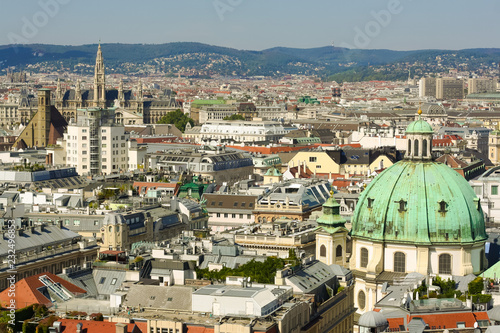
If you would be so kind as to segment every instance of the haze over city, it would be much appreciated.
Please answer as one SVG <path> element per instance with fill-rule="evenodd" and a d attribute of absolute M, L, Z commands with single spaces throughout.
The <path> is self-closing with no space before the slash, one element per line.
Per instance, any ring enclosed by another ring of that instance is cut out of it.
<path fill-rule="evenodd" d="M 455 0 L 432 1 L 392 0 L 333 1 L 323 0 L 307 2 L 297 0 L 283 1 L 244 0 L 152 1 L 139 2 L 130 0 L 86 1 L 67 0 L 56 1 L 58 7 L 47 20 L 41 16 L 35 17 L 42 7 L 51 7 L 48 0 L 27 1 L 3 0 L 0 24 L 0 44 L 10 44 L 18 41 L 13 34 L 24 38 L 20 42 L 69 45 L 94 44 L 100 40 L 104 43 L 163 43 L 181 41 L 192 41 L 240 49 L 260 50 L 277 46 L 306 48 L 330 45 L 333 41 L 336 46 L 376 49 L 410 50 L 421 49 L 455 49 L 500 47 L 496 32 L 500 30 L 500 22 L 497 18 L 500 8 L 500 2 L 483 0 L 477 1 Z M 26 22 L 41 22 L 38 31 L 25 39 L 21 31 Z M 367 32 L 369 40 L 358 43 L 354 40 L 359 31 Z"/>

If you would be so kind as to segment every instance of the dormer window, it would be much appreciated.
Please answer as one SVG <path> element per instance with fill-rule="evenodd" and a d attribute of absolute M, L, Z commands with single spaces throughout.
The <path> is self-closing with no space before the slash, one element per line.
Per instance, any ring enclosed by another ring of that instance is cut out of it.
<path fill-rule="evenodd" d="M 368 207 L 366 208 L 373 208 L 373 204 L 374 200 L 373 198 L 368 198 Z"/>
<path fill-rule="evenodd" d="M 395 202 L 399 204 L 399 208 L 398 210 L 399 212 L 403 212 L 406 211 L 406 207 L 407 203 L 405 200 L 401 199 L 401 200 Z"/>
<path fill-rule="evenodd" d="M 443 213 L 447 211 L 446 208 L 447 208 L 447 204 L 444 200 L 440 200 L 442 201 L 438 202 L 439 206 L 439 212 Z"/>

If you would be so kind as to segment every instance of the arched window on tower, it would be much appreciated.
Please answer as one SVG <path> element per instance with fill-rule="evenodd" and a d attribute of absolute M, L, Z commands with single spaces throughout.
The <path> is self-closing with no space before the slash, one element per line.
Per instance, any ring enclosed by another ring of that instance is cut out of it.
<path fill-rule="evenodd" d="M 425 158 L 427 155 L 427 144 L 428 144 L 426 139 L 423 140 L 422 150 L 422 154 Z"/>
<path fill-rule="evenodd" d="M 320 256 L 322 257 L 326 257 L 326 247 L 325 245 L 321 245 L 320 250 Z"/>
<path fill-rule="evenodd" d="M 340 245 L 339 244 L 336 248 L 336 258 L 341 258 L 343 255 L 342 246 Z"/>
<path fill-rule="evenodd" d="M 406 271 L 406 257 L 405 253 L 401 252 L 395 252 L 394 255 L 394 272 L 398 272 L 405 273 Z"/>
<path fill-rule="evenodd" d="M 368 258 L 369 260 L 368 250 L 365 248 L 361 248 L 360 253 L 360 267 L 362 268 L 366 268 L 368 264 Z"/>
<path fill-rule="evenodd" d="M 414 156 L 418 156 L 419 154 L 419 142 L 420 141 L 416 140 L 414 142 Z"/>
<path fill-rule="evenodd" d="M 411 145 L 411 141 L 412 140 L 408 139 L 408 148 L 407 155 L 410 155 L 411 153 L 411 147 L 412 143 Z"/>
<path fill-rule="evenodd" d="M 451 255 L 449 254 L 441 254 L 439 257 L 439 264 L 438 273 L 441 274 L 451 274 Z"/>

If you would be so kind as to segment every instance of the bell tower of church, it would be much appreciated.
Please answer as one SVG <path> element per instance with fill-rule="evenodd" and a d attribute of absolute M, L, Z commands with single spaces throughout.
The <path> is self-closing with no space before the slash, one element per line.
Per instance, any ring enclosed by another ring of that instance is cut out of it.
<path fill-rule="evenodd" d="M 94 86 L 94 90 L 93 103 L 95 107 L 105 107 L 106 101 L 105 77 L 105 71 L 102 53 L 101 49 L 101 45 L 99 43 L 97 54 L 95 67 Z"/>

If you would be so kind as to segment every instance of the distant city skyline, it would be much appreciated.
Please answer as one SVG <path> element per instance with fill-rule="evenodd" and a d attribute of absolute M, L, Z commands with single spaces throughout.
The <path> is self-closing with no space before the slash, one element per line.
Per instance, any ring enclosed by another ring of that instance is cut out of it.
<path fill-rule="evenodd" d="M 350 48 L 403 50 L 436 49 L 500 48 L 500 40 L 495 36 L 500 27 L 497 15 L 500 10 L 500 3 L 488 1 L 443 0 L 436 2 L 428 0 L 414 1 L 410 0 L 332 1 L 321 0 L 309 2 L 295 0 L 266 2 L 261 0 L 152 1 L 142 2 L 127 0 L 88 1 L 66 0 L 32 0 L 26 1 L 2 0 L 3 17 L 0 21 L 0 44 L 31 44 L 35 43 L 69 45 L 104 43 L 133 43 L 156 44 L 175 42 L 197 42 L 240 49 L 261 50 L 277 46 L 307 48 L 331 45 Z M 478 12 L 481 8 L 480 16 L 470 15 Z"/>

